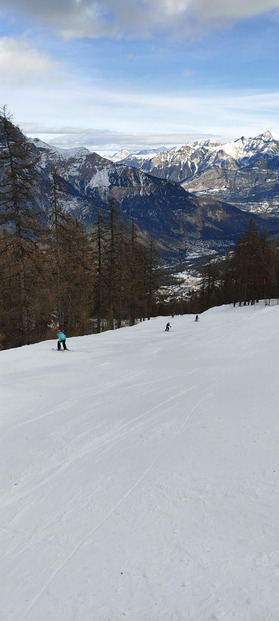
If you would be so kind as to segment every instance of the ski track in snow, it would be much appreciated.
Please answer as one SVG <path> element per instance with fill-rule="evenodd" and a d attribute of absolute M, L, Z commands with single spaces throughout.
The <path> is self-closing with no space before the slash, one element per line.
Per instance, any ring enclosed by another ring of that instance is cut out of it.
<path fill-rule="evenodd" d="M 110 447 L 126 437 L 131 433 L 134 435 L 138 432 L 136 424 L 144 418 L 145 419 L 148 415 L 157 410 L 167 403 L 177 399 L 178 396 L 181 396 L 199 387 L 198 385 L 188 389 L 186 389 L 164 401 L 160 402 L 153 407 L 147 410 L 141 414 L 129 420 L 129 422 L 122 424 L 118 426 L 110 432 L 106 438 L 98 440 L 96 444 L 95 450 L 98 451 L 109 445 Z M 26 497 L 32 496 L 34 492 L 49 485 L 50 482 L 54 480 L 64 471 L 68 469 L 69 465 L 72 466 L 72 462 L 69 463 L 62 464 L 57 474 L 57 468 L 55 468 L 55 472 L 36 485 L 29 489 L 18 498 L 7 503 L 6 506 Z M 204 397 L 195 405 L 191 413 L 183 424 L 179 433 L 181 432 L 188 422 L 201 401 L 203 401 L 205 397 Z M 35 419 L 28 421 L 28 424 L 41 419 L 43 417 L 36 417 Z M 55 409 L 49 412 L 51 414 L 56 412 Z M 90 454 L 92 451 L 92 446 L 90 443 Z M 62 406 L 56 410 L 63 410 Z M 25 424 L 26 423 L 20 423 L 19 427 Z"/>
<path fill-rule="evenodd" d="M 166 318 L 157 318 L 137 326 L 99 335 L 72 339 L 72 356 L 53 356 L 47 342 L 0 353 L 0 373 L 3 391 L 3 414 L 1 440 L 3 465 L 0 469 L 1 509 L 0 529 L 3 541 L 7 538 L 7 572 L 3 569 L 3 621 L 118 621 L 124 617 L 132 621 L 279 621 L 278 434 L 277 416 L 279 392 L 277 376 L 279 306 L 267 308 L 260 305 L 256 308 L 223 307 L 207 311 L 196 324 L 191 316 L 175 317 L 167 337 L 163 330 Z"/>
<path fill-rule="evenodd" d="M 165 452 L 165 448 L 160 454 L 145 470 L 136 482 L 119 500 L 109 511 L 105 516 L 84 538 L 71 552 L 55 570 L 51 575 L 49 579 L 33 601 L 27 611 L 27 616 L 30 613 L 52 581 L 59 572 L 86 542 L 109 518 L 142 482 L 152 469 L 161 459 Z M 181 426 L 173 436 L 170 441 L 171 444 L 181 432 L 184 430 L 201 403 L 207 399 L 208 395 L 206 395 L 197 402 L 188 416 Z M 156 405 L 155 407 L 135 418 L 129 425 L 132 426 L 135 421 L 145 416 L 154 410 L 159 408 L 164 404 L 174 399 L 174 396 L 169 399 Z M 186 390 L 181 392 L 179 396 L 189 391 Z"/>

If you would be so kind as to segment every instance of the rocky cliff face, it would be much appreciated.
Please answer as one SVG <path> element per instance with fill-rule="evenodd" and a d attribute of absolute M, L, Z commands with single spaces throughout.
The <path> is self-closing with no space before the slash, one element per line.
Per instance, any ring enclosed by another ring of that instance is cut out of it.
<path fill-rule="evenodd" d="M 221 144 L 210 141 L 195 142 L 181 147 L 155 154 L 125 154 L 124 160 L 115 155 L 115 160 L 137 167 L 146 172 L 164 179 L 176 181 L 181 184 L 183 188 L 197 196 L 210 196 L 222 201 L 232 203 L 245 210 L 256 213 L 279 213 L 279 141 L 275 140 L 268 131 L 254 138 L 247 139 L 243 137 L 236 141 L 225 144 Z"/>

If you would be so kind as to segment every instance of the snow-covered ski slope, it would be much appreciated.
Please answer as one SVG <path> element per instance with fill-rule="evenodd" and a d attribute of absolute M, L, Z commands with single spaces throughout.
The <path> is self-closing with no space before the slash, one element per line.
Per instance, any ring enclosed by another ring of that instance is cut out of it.
<path fill-rule="evenodd" d="M 68 339 L 69 352 L 52 351 L 55 341 L 0 352 L 1 416 L 0 478 L 1 574 L 0 617 L 2 621 L 228 621 L 279 621 L 279 305 L 265 306 L 261 303 L 253 307 L 219 307 L 204 313 L 197 324 L 192 315 L 174 317 L 170 333 L 164 331 L 167 318 L 156 318 L 133 327 L 97 335 Z"/>

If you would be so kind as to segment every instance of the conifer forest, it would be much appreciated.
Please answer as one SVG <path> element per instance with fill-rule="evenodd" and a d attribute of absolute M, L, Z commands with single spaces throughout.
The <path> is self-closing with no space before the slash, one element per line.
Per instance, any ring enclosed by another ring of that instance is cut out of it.
<path fill-rule="evenodd" d="M 121 326 L 123 321 L 133 324 L 136 319 L 148 318 L 154 311 L 154 302 L 156 253 L 152 241 L 145 247 L 138 240 L 135 224 L 132 220 L 130 228 L 124 224 L 112 201 L 108 204 L 107 213 L 100 213 L 96 223 L 90 233 L 86 232 L 79 221 L 64 212 L 62 206 L 65 185 L 53 167 L 49 187 L 45 189 L 43 200 L 48 209 L 41 210 L 41 198 L 37 191 L 40 186 L 36 170 L 36 162 L 30 143 L 12 123 L 5 109 L 2 109 L 0 128 L 0 348 L 4 349 L 28 344 L 55 337 L 57 326 L 71 336 L 81 335 Z"/>

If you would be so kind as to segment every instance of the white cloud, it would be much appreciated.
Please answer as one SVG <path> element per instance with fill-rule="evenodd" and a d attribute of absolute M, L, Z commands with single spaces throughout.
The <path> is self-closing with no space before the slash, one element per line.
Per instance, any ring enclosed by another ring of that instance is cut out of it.
<path fill-rule="evenodd" d="M 170 146 L 178 144 L 184 144 L 199 139 L 199 140 L 217 137 L 208 133 L 171 133 L 167 134 L 162 132 L 119 132 L 107 130 L 99 130 L 91 128 L 85 129 L 74 127 L 45 127 L 40 125 L 29 123 L 22 123 L 21 128 L 25 134 L 31 137 L 38 137 L 51 145 L 63 148 L 67 148 L 84 146 L 91 150 L 106 152 L 116 151 L 124 148 L 130 150 L 138 150 L 151 147 Z"/>
<path fill-rule="evenodd" d="M 278 106 L 279 93 L 229 92 L 205 94 L 201 92 L 190 93 L 186 96 L 170 95 L 166 97 L 156 94 L 100 91 L 89 92 L 85 90 L 75 91 L 62 89 L 55 94 L 51 102 L 46 93 L 39 99 L 35 92 L 30 98 L 33 102 L 23 109 L 22 104 L 10 109 L 16 114 L 16 121 L 27 135 L 40 138 L 50 144 L 62 147 L 84 146 L 95 151 L 110 152 L 124 148 L 137 150 L 151 146 L 182 144 L 198 137 L 217 137 L 238 138 L 242 135 L 255 136 L 269 129 L 275 136 L 279 134 Z"/>
<path fill-rule="evenodd" d="M 199 11 L 206 17 L 211 17 L 216 18 L 223 17 L 236 18 L 236 19 L 244 17 L 255 16 L 279 7 L 279 3 L 278 0 L 211 0 L 210 2 L 207 0 L 202 0 L 199 4 Z"/>
<path fill-rule="evenodd" d="M 0 82 L 13 86 L 18 86 L 32 82 L 40 82 L 50 77 L 53 77 L 59 65 L 59 64 L 47 56 L 39 53 L 36 49 L 29 46 L 26 42 L 12 38 L 6 37 L 0 38 Z"/>
<path fill-rule="evenodd" d="M 278 9 L 279 5 L 279 0 L 130 0 L 127 6 L 127 0 L 100 0 L 96 2 L 89 0 L 48 0 L 48 2 L 38 2 L 38 0 L 0 0 L 0 6 L 7 7 L 21 13 L 26 12 L 42 22 L 51 24 L 59 34 L 69 37 L 95 37 L 108 36 L 112 37 L 133 36 L 143 37 L 160 31 L 184 34 L 186 35 L 204 25 L 218 26 L 226 20 L 236 20 L 257 15 Z"/>

